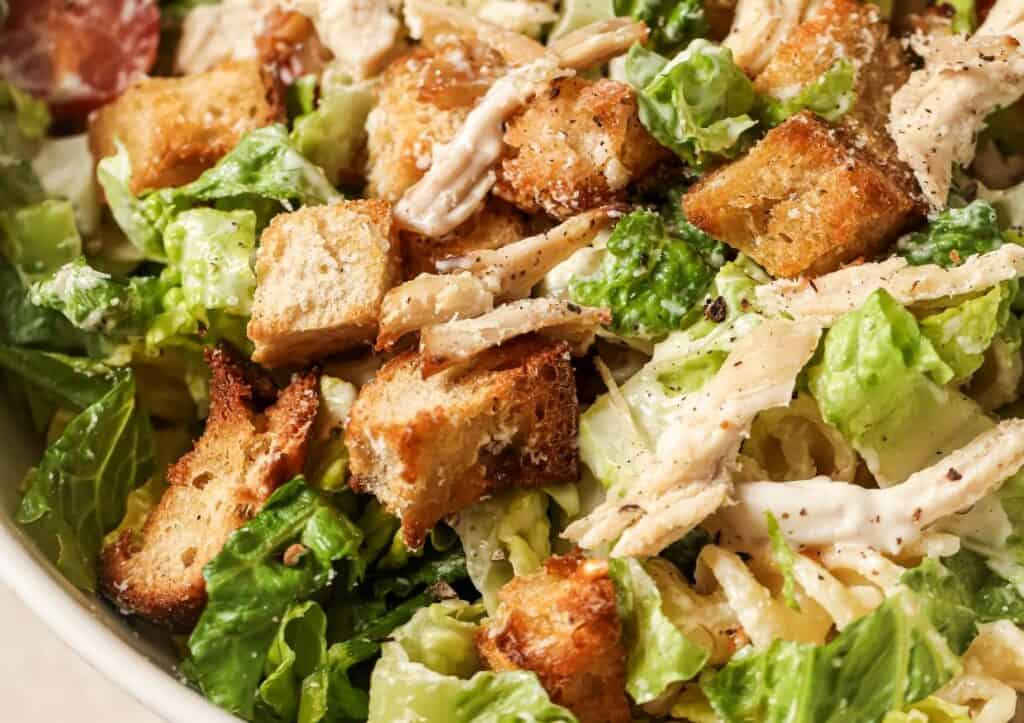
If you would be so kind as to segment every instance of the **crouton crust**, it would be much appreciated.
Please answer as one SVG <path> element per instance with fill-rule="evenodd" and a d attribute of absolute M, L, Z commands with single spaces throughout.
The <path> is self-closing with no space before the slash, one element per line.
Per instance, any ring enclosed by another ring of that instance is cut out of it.
<path fill-rule="evenodd" d="M 433 238 L 409 232 L 402 233 L 405 279 L 412 279 L 422 273 L 432 274 L 437 273 L 436 262 L 447 257 L 464 255 L 474 251 L 496 249 L 517 241 L 528 235 L 528 223 L 523 214 L 506 202 L 491 196 L 479 211 L 453 231 L 438 238 Z"/>
<path fill-rule="evenodd" d="M 895 176 L 880 165 L 843 130 L 835 128 L 808 112 L 794 116 L 768 133 L 746 156 L 711 173 L 689 190 L 682 200 L 686 215 L 692 224 L 752 257 L 775 276 L 821 275 L 855 259 L 877 255 L 923 212 L 920 203 Z"/>
<path fill-rule="evenodd" d="M 848 59 L 857 71 L 856 102 L 837 124 L 849 133 L 858 146 L 893 174 L 898 174 L 897 181 L 912 190 L 914 184 L 908 167 L 898 160 L 895 144 L 886 129 L 892 96 L 909 78 L 911 70 L 899 41 L 889 36 L 888 24 L 880 17 L 877 6 L 852 0 L 829 0 L 810 18 L 796 27 L 755 81 L 755 90 L 760 94 L 783 95 L 794 87 L 802 87 L 816 80 L 840 58 Z"/>
<path fill-rule="evenodd" d="M 92 154 L 97 160 L 117 154 L 116 140 L 120 140 L 130 156 L 132 169 L 131 190 L 137 194 L 144 190 L 185 184 L 193 180 L 233 148 L 247 132 L 284 119 L 283 93 L 278 81 L 256 61 L 234 61 L 221 64 L 206 72 L 178 78 L 144 78 L 133 85 L 116 100 L 92 114 L 89 123 L 89 143 Z"/>
<path fill-rule="evenodd" d="M 376 337 L 381 303 L 386 292 L 400 280 L 401 266 L 400 244 L 388 202 L 372 199 L 345 201 L 327 206 L 314 206 L 275 216 L 263 233 L 256 263 L 257 287 L 247 334 L 255 345 L 253 360 L 268 366 L 297 365 L 365 343 L 371 343 Z"/>
<path fill-rule="evenodd" d="M 254 385 L 246 379 L 247 371 L 223 349 L 207 350 L 207 360 L 212 372 L 210 414 L 204 434 L 189 451 L 167 470 L 169 486 L 135 538 L 129 530 L 102 551 L 100 570 L 101 591 L 121 609 L 177 631 L 186 631 L 194 624 L 207 600 L 202 569 L 219 551 L 232 533 L 250 519 L 277 487 L 301 472 L 305 459 L 308 434 L 318 409 L 315 374 L 297 375 L 262 414 L 254 410 Z"/>
<path fill-rule="evenodd" d="M 543 212 L 560 219 L 623 198 L 629 184 L 667 154 L 640 123 L 635 92 L 626 84 L 604 79 L 593 82 L 576 76 L 556 80 L 508 122 L 504 138 L 506 146 L 494 193 L 530 213 Z"/>
<path fill-rule="evenodd" d="M 501 604 L 496 614 L 478 632 L 476 642 L 479 656 L 487 667 L 498 672 L 521 670 L 534 671 L 553 702 L 570 709 L 582 723 L 618 723 L 632 720 L 625 691 L 626 659 L 614 585 L 608 575 L 608 561 L 584 558 L 578 554 L 549 558 L 541 571 L 512 579 L 499 593 Z"/>
<path fill-rule="evenodd" d="M 528 335 L 482 353 L 469 368 L 452 368 L 424 380 L 421 356 L 411 350 L 390 360 L 371 382 L 362 387 L 350 413 L 344 439 L 350 455 L 351 485 L 356 491 L 373 493 L 389 511 L 401 518 L 403 535 L 408 545 L 418 548 L 433 525 L 494 491 L 509 486 L 530 487 L 578 478 L 578 453 L 576 445 L 579 412 L 568 345 Z"/>
<path fill-rule="evenodd" d="M 506 67 L 501 55 L 487 46 L 467 38 L 452 38 L 433 47 L 420 47 L 396 59 L 382 72 L 377 89 L 377 103 L 367 119 L 368 144 L 367 196 L 397 201 L 407 189 L 419 181 L 431 166 L 434 147 L 452 140 L 471 109 L 495 79 L 504 74 Z"/>

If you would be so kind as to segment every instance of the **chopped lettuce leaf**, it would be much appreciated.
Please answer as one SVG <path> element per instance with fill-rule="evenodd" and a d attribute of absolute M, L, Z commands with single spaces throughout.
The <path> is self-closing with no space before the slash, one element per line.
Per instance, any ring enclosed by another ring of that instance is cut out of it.
<path fill-rule="evenodd" d="M 291 136 L 292 143 L 298 152 L 324 170 L 328 179 L 334 184 L 359 178 L 362 173 L 361 154 L 367 138 L 366 119 L 375 102 L 372 88 L 366 83 L 338 84 L 325 89 L 317 109 L 296 118 Z"/>
<path fill-rule="evenodd" d="M 143 202 L 132 193 L 130 186 L 132 169 L 129 155 L 125 147 L 117 140 L 118 154 L 99 160 L 96 171 L 98 181 L 103 189 L 110 211 L 117 223 L 128 239 L 146 258 L 158 261 L 166 261 L 163 246 L 161 232 Z"/>
<path fill-rule="evenodd" d="M 182 212 L 164 231 L 167 260 L 181 272 L 181 285 L 185 302 L 194 315 L 205 319 L 205 310 L 220 309 L 233 315 L 246 316 L 250 313 L 256 286 L 255 273 L 250 262 L 256 243 L 256 214 L 244 210 L 227 212 L 210 209 L 196 209 Z"/>
<path fill-rule="evenodd" d="M 459 513 L 458 519 L 454 524 L 464 549 L 469 575 L 476 589 L 481 593 L 486 609 L 492 614 L 497 608 L 499 590 L 515 576 L 535 572 L 551 554 L 551 527 L 548 515 L 548 497 L 543 490 L 509 490 L 480 502 Z"/>
<path fill-rule="evenodd" d="M 829 121 L 835 122 L 852 109 L 857 99 L 855 90 L 856 72 L 854 65 L 847 58 L 840 58 L 816 79 L 796 92 L 783 99 L 771 96 L 761 96 L 758 116 L 768 126 L 778 125 L 793 115 L 804 110 L 809 110 Z"/>
<path fill-rule="evenodd" d="M 971 723 L 972 718 L 970 709 L 964 706 L 953 704 L 934 696 L 930 696 L 908 707 L 906 711 L 893 711 L 887 714 L 881 723 Z"/>
<path fill-rule="evenodd" d="M 560 18 L 551 30 L 549 40 L 555 40 L 575 30 L 595 22 L 612 19 L 616 15 L 613 5 L 613 0 L 565 0 L 561 3 L 560 12 Z"/>
<path fill-rule="evenodd" d="M 882 486 L 896 483 L 963 445 L 992 424 L 977 404 L 953 389 L 943 386 L 955 376 L 954 371 L 945 363 L 912 315 L 883 290 L 873 293 L 859 309 L 842 317 L 825 335 L 818 363 L 808 370 L 809 387 L 823 415 L 856 448 Z"/>
<path fill-rule="evenodd" d="M 666 614 L 662 607 L 662 596 L 654 580 L 638 560 L 623 558 L 610 560 L 610 573 L 616 587 L 620 617 L 622 618 L 627 654 L 627 672 L 626 689 L 635 702 L 643 704 L 656 699 L 675 683 L 692 679 L 701 671 L 709 658 L 710 651 L 690 640 Z"/>
<path fill-rule="evenodd" d="M 631 17 L 646 23 L 650 29 L 648 44 L 656 52 L 671 55 L 683 49 L 694 39 L 704 37 L 709 33 L 710 28 L 705 12 L 703 0 L 613 0 L 615 15 Z"/>
<path fill-rule="evenodd" d="M 0 212 L 20 209 L 25 206 L 46 200 L 47 194 L 39 179 L 28 162 L 0 154 Z"/>
<path fill-rule="evenodd" d="M 1024 624 L 1024 596 L 1019 585 L 1009 581 L 994 571 L 983 556 L 966 548 L 962 548 L 956 555 L 942 559 L 942 564 L 960 584 L 969 597 L 971 607 L 977 615 L 978 622 L 985 623 L 1000 620 L 1008 620 L 1019 625 Z"/>
<path fill-rule="evenodd" d="M 986 350 L 990 347 L 999 332 L 1007 325 L 1010 315 L 1010 306 L 1016 296 L 1018 284 L 1014 281 L 996 286 L 988 293 L 924 318 L 920 322 L 920 329 L 923 336 L 929 339 L 939 356 L 954 371 L 954 381 L 961 382 L 971 377 L 983 365 Z"/>
<path fill-rule="evenodd" d="M 268 499 L 259 513 L 230 537 L 224 547 L 204 569 L 208 599 L 207 605 L 188 641 L 189 654 L 181 669 L 212 702 L 250 721 L 254 714 L 257 688 L 281 618 L 295 602 L 305 600 L 324 587 L 334 577 L 333 562 L 354 558 L 362 538 L 359 529 L 318 495 L 299 477 L 282 486 Z M 281 562 L 282 553 L 296 543 L 306 549 L 293 566 Z"/>
<path fill-rule="evenodd" d="M 731 51 L 703 39 L 696 39 L 671 61 L 638 45 L 630 50 L 626 63 L 627 78 L 637 91 L 641 123 L 661 144 L 671 149 L 694 169 L 701 169 L 714 159 L 735 157 L 743 148 L 744 134 L 757 123 L 750 115 L 754 107 L 755 95 L 751 81 L 733 61 Z"/>
<path fill-rule="evenodd" d="M 765 512 L 768 533 L 773 559 L 776 567 L 781 574 L 783 579 L 782 595 L 786 604 L 790 609 L 800 611 L 800 605 L 796 598 L 796 592 L 797 584 L 794 571 L 795 560 L 793 551 L 785 539 L 779 527 L 777 519 L 771 513 Z"/>
<path fill-rule="evenodd" d="M 348 452 L 344 442 L 344 426 L 351 407 L 355 400 L 357 391 L 353 384 L 324 373 L 320 378 L 320 405 L 310 440 L 310 448 L 307 456 L 306 477 L 314 487 L 330 492 L 345 490 L 348 476 Z"/>
<path fill-rule="evenodd" d="M 103 364 L 89 359 L 10 346 L 0 346 L 0 367 L 18 375 L 24 383 L 32 386 L 55 405 L 80 411 L 97 402 L 109 392 L 116 379 L 115 373 Z"/>
<path fill-rule="evenodd" d="M 96 586 L 96 564 L 104 536 L 118 525 L 125 513 L 126 500 L 131 490 L 142 483 L 153 471 L 154 451 L 148 417 L 136 406 L 134 380 L 130 373 L 121 373 L 110 391 L 88 406 L 70 422 L 58 439 L 47 448 L 39 464 L 29 476 L 27 489 L 18 509 L 16 519 L 69 580 L 83 590 L 94 591 Z"/>
<path fill-rule="evenodd" d="M 87 133 L 60 138 L 47 138 L 32 160 L 32 167 L 46 193 L 55 197 L 63 197 L 69 200 L 74 208 L 75 220 L 80 231 L 87 236 L 96 232 L 100 223 L 101 210 L 94 173 L 94 160 L 89 149 Z"/>
<path fill-rule="evenodd" d="M 326 635 L 327 619 L 321 607 L 315 601 L 306 601 L 292 606 L 283 616 L 265 660 L 265 678 L 258 688 L 259 706 L 266 705 L 277 718 L 286 721 L 297 720 L 302 681 L 322 665 L 327 655 Z"/>
<path fill-rule="evenodd" d="M 951 20 L 951 29 L 953 33 L 960 34 L 969 35 L 975 31 L 978 25 L 977 9 L 975 0 L 941 0 L 936 4 L 948 6 L 953 12 Z"/>
<path fill-rule="evenodd" d="M 30 301 L 30 291 L 24 287 L 16 270 L 0 257 L 0 340 L 5 344 L 31 347 L 57 351 L 78 351 L 84 348 L 86 341 L 83 334 L 77 329 L 60 313 L 51 309 L 38 307 Z"/>
<path fill-rule="evenodd" d="M 899 711 L 928 697 L 961 670 L 955 650 L 964 648 L 964 640 L 946 641 L 933 625 L 934 599 L 904 589 L 884 602 L 878 609 L 846 627 L 830 642 L 821 646 L 778 640 L 765 649 L 745 648 L 720 670 L 702 678 L 702 687 L 717 713 L 729 722 L 754 721 L 769 723 L 823 723 L 854 720 L 863 723 L 881 722 L 890 711 Z"/>
<path fill-rule="evenodd" d="M 667 188 L 659 200 L 658 209 L 670 234 L 684 238 L 690 245 L 697 249 L 707 263 L 715 269 L 720 269 L 728 260 L 735 258 L 735 253 L 723 242 L 715 239 L 690 223 L 686 217 L 682 202 L 682 198 L 688 187 L 682 183 Z"/>
<path fill-rule="evenodd" d="M 622 218 L 616 225 L 607 243 L 607 253 L 595 277 L 576 279 L 570 282 L 570 297 L 580 304 L 610 308 L 613 316 L 612 328 L 615 332 L 629 336 L 657 337 L 679 328 L 684 317 L 696 301 L 701 298 L 712 278 L 712 270 L 686 237 L 668 233 L 661 217 L 653 211 L 637 210 Z"/>
<path fill-rule="evenodd" d="M 82 250 L 82 241 L 77 228 L 72 203 L 62 200 L 47 200 L 15 210 L 0 213 L 0 248 L 10 263 L 16 268 L 25 284 L 29 284 L 51 274 L 64 265 L 80 257 Z"/>
<path fill-rule="evenodd" d="M 534 674 L 526 671 L 495 673 L 480 670 L 474 642 L 482 609 L 457 600 L 435 604 L 416 613 L 411 620 L 392 635 L 392 641 L 383 645 L 381 658 L 373 670 L 370 690 L 369 723 L 389 723 L 400 720 L 415 720 L 421 723 L 497 723 L 501 721 L 528 720 L 540 723 L 575 723 L 575 717 L 563 708 L 552 703 Z"/>
<path fill-rule="evenodd" d="M 901 583 L 917 593 L 930 599 L 929 613 L 936 628 L 947 641 L 954 652 L 959 655 L 965 652 L 971 640 L 977 635 L 976 614 L 973 608 L 972 592 L 966 587 L 964 579 L 952 573 L 934 558 L 925 558 L 920 565 L 905 572 L 901 578 Z"/>
<path fill-rule="evenodd" d="M 0 79 L 0 156 L 11 156 L 25 160 L 34 152 L 36 143 L 44 136 L 51 123 L 51 117 L 46 103 L 17 88 L 10 82 Z"/>
<path fill-rule="evenodd" d="M 976 200 L 965 207 L 944 210 L 931 220 L 926 230 L 912 233 L 901 238 L 897 245 L 898 253 L 913 265 L 937 264 L 946 268 L 959 265 L 970 256 L 989 252 L 1001 246 L 1004 242 L 995 210 L 987 201 Z"/>

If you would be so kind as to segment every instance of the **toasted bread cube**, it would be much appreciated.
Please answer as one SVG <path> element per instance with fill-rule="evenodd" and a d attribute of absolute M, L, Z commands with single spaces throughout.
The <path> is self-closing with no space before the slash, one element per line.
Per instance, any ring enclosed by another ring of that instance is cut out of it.
<path fill-rule="evenodd" d="M 413 233 L 402 233 L 405 279 L 411 279 L 422 273 L 437 274 L 436 262 L 449 257 L 464 255 L 474 251 L 497 249 L 522 239 L 529 234 L 529 227 L 523 214 L 509 204 L 492 196 L 479 211 L 451 232 L 437 238 L 433 238 Z"/>
<path fill-rule="evenodd" d="M 377 93 L 377 103 L 367 119 L 368 144 L 367 195 L 396 202 L 407 189 L 417 182 L 431 166 L 435 147 L 451 141 L 472 108 L 494 80 L 505 73 L 505 65 L 500 55 L 490 48 L 467 38 L 453 38 L 434 47 L 421 47 L 393 61 L 380 77 Z"/>
<path fill-rule="evenodd" d="M 204 434 L 190 451 L 167 470 L 169 486 L 150 514 L 137 538 L 129 531 L 103 550 L 100 574 L 102 591 L 123 610 L 179 631 L 187 631 L 194 624 L 207 600 L 202 569 L 221 549 L 231 534 L 254 516 L 276 488 L 303 470 L 308 436 L 319 406 L 315 374 L 298 375 L 265 412 L 258 413 L 253 409 L 254 385 L 246 379 L 246 372 L 220 348 L 206 353 L 212 372 L 210 414 Z"/>
<path fill-rule="evenodd" d="M 176 78 L 144 78 L 132 86 L 116 100 L 95 112 L 89 121 L 89 145 L 94 158 L 99 159 L 117 154 L 116 141 L 121 141 L 130 156 L 132 167 L 131 190 L 137 194 L 144 190 L 185 184 L 193 180 L 233 148 L 246 133 L 284 119 L 282 95 L 271 74 L 264 71 L 257 60 L 224 63 L 204 73 Z"/>
<path fill-rule="evenodd" d="M 860 147 L 849 135 L 807 112 L 794 116 L 768 133 L 748 155 L 723 167 L 693 186 L 682 199 L 689 222 L 753 258 L 775 276 L 817 275 L 833 271 L 842 264 L 878 254 L 920 214 L 920 206 L 904 184 Z"/>
<path fill-rule="evenodd" d="M 270 367 L 300 364 L 375 340 L 381 301 L 385 293 L 400 280 L 401 267 L 399 243 L 388 203 L 380 200 L 362 200 L 312 207 L 274 217 L 262 235 L 256 262 L 257 286 L 247 334 L 255 345 L 253 360 Z"/>
<path fill-rule="evenodd" d="M 404 540 L 412 547 L 419 547 L 434 524 L 494 491 L 511 485 L 528 487 L 578 478 L 576 439 L 579 412 L 568 345 L 531 336 L 523 337 L 483 353 L 470 368 L 453 368 L 424 379 L 421 357 L 411 350 L 392 359 L 361 390 L 351 410 L 344 440 L 350 453 L 351 486 L 358 491 L 372 493 L 393 514 L 401 518 Z"/>
<path fill-rule="evenodd" d="M 560 219 L 624 198 L 628 184 L 668 154 L 641 125 L 635 92 L 626 84 L 604 79 L 595 81 L 572 77 L 556 80 L 508 122 L 504 138 L 506 147 L 494 192 L 529 213 L 543 212 Z"/>
<path fill-rule="evenodd" d="M 569 555 L 549 558 L 541 571 L 512 579 L 499 593 L 501 604 L 497 612 L 478 632 L 476 643 L 480 659 L 489 668 L 498 672 L 524 670 L 535 672 L 552 701 L 569 709 L 583 723 L 625 723 L 632 720 L 625 690 L 626 659 L 614 585 L 608 575 L 608 561 Z"/>
<path fill-rule="evenodd" d="M 891 172 L 902 174 L 901 181 L 912 185 L 909 169 L 898 160 L 895 145 L 886 129 L 892 96 L 908 79 L 911 71 L 899 41 L 890 37 L 888 23 L 881 18 L 876 5 L 849 0 L 828 0 L 815 14 L 796 27 L 755 81 L 755 89 L 762 94 L 783 96 L 816 80 L 841 58 L 848 59 L 857 71 L 856 102 L 837 124 L 851 133 L 860 148 L 873 155 L 878 162 L 891 167 Z"/>

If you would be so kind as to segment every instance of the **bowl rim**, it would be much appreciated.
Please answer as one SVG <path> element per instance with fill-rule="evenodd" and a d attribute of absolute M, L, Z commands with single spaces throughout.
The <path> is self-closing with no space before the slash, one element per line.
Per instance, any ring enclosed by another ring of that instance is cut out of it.
<path fill-rule="evenodd" d="M 142 653 L 126 639 L 130 636 L 142 639 L 140 634 L 127 628 L 117 631 L 102 619 L 99 610 L 101 603 L 95 598 L 84 593 L 72 594 L 67 583 L 6 514 L 0 511 L 0 578 L 29 609 L 81 658 L 141 704 L 170 723 L 238 723 L 239 719 L 218 708 L 195 691 L 180 682 L 164 668 Z"/>

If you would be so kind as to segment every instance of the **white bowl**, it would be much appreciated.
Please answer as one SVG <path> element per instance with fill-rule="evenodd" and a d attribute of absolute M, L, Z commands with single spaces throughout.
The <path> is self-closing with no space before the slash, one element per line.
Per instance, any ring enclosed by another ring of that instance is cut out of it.
<path fill-rule="evenodd" d="M 28 467 L 39 460 L 40 446 L 10 411 L 4 396 L 0 394 L 0 550 L 0 577 L 33 612 L 86 661 L 155 713 L 172 723 L 238 723 L 238 719 L 217 708 L 178 680 L 174 673 L 175 656 L 167 647 L 142 636 L 109 606 L 91 596 L 83 594 L 67 582 L 50 562 L 39 553 L 13 520 L 18 501 L 17 482 Z"/>

